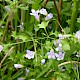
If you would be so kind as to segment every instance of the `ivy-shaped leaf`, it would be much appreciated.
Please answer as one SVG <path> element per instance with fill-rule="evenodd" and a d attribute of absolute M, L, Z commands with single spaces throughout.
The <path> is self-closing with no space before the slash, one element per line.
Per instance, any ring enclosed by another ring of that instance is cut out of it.
<path fill-rule="evenodd" d="M 19 35 L 19 39 L 22 39 L 23 41 L 23 42 L 28 38 L 24 35 Z"/>
<path fill-rule="evenodd" d="M 39 28 L 44 28 L 45 29 L 48 25 L 49 21 L 47 22 L 44 21 L 40 24 L 38 24 Z"/>
<path fill-rule="evenodd" d="M 63 40 L 62 42 L 63 46 L 62 47 L 64 51 L 66 51 L 70 50 L 70 46 L 68 42 Z"/>
<path fill-rule="evenodd" d="M 80 23 L 80 18 L 77 18 L 77 22 Z"/>
<path fill-rule="evenodd" d="M 13 31 L 11 36 L 15 38 L 16 39 L 20 37 L 17 36 L 15 31 Z"/>
<path fill-rule="evenodd" d="M 20 34 L 17 35 L 15 31 L 14 30 L 12 33 L 12 37 L 16 38 L 14 39 L 18 39 L 18 38 L 22 40 L 23 40 L 24 43 L 27 38 L 27 36 L 23 34 L 18 35 Z"/>
<path fill-rule="evenodd" d="M 69 43 L 68 45 L 67 43 L 63 45 L 63 50 L 66 51 L 70 50 L 70 48 Z"/>

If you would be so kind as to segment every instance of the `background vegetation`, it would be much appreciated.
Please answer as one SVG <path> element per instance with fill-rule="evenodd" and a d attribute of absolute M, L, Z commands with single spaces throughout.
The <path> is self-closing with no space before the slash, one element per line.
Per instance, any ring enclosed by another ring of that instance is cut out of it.
<path fill-rule="evenodd" d="M 80 80 L 80 30 L 80 0 L 0 0 L 0 80 Z M 49 15 L 49 13 L 53 14 L 53 16 L 51 19 L 47 20 L 45 20 L 45 15 L 39 14 L 40 17 L 39 20 L 40 21 L 36 20 L 34 15 L 30 15 L 32 9 L 36 10 L 35 11 L 43 9 L 45 9 Z M 56 57 L 54 60 L 53 57 L 52 57 L 54 53 L 60 54 L 58 53 L 61 52 L 65 55 L 55 55 Z M 26 54 L 28 55 L 28 51 L 27 50 L 33 51 L 29 53 L 31 57 L 31 59 L 29 56 L 25 56 Z M 17 66 L 19 67 L 15 67 L 14 64 L 21 64 Z M 52 53 L 52 55 L 49 55 L 51 50 L 53 50 Z M 58 59 L 59 57 L 60 59 L 60 60 Z M 58 50 L 60 49 L 61 51 Z M 50 59 L 48 58 L 51 57 Z"/>

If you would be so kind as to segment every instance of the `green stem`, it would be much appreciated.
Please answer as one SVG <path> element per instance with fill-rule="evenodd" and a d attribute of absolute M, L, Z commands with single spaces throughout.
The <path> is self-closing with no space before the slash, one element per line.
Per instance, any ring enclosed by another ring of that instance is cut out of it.
<path fill-rule="evenodd" d="M 70 28 L 70 33 L 73 33 L 75 29 L 75 24 L 78 12 L 78 7 L 79 9 L 78 5 L 79 7 L 79 0 L 73 0 L 73 4 L 74 4 L 72 11 L 71 21 Z"/>
<path fill-rule="evenodd" d="M 34 40 L 32 36 L 32 38 L 34 47 L 35 54 L 36 60 L 36 64 L 37 62 L 37 51 L 36 49 L 37 45 L 36 47 L 37 44 L 35 40 L 35 38 Z"/>
<path fill-rule="evenodd" d="M 17 34 L 17 21 L 18 23 L 16 16 L 17 18 L 17 14 L 15 14 L 15 30 Z"/>
<path fill-rule="evenodd" d="M 36 64 L 37 62 L 37 54 L 36 50 L 37 44 L 35 38 L 34 41 L 34 48 L 36 56 Z M 35 31 L 35 37 L 37 37 L 37 31 Z"/>
<path fill-rule="evenodd" d="M 33 43 L 34 47 L 35 55 L 36 61 L 36 65 L 38 61 L 37 58 L 37 52 L 36 47 L 37 49 L 37 43 L 35 38 L 32 37 L 34 36 L 31 36 L 32 38 Z M 37 37 L 37 31 L 35 31 L 35 37 Z"/>
<path fill-rule="evenodd" d="M 23 23 L 24 25 L 25 19 L 25 10 L 21 10 L 21 25 Z M 22 43 L 21 46 L 21 52 L 22 52 L 24 47 L 24 43 Z M 25 5 L 24 0 L 22 0 L 22 2 L 21 3 Z M 23 28 L 23 25 L 22 26 Z"/>
<path fill-rule="evenodd" d="M 41 46 L 42 58 L 44 55 L 43 50 L 42 39 L 41 41 Z"/>
<path fill-rule="evenodd" d="M 14 21 L 15 25 L 14 23 L 15 29 L 16 35 L 17 33 L 17 25 L 18 21 L 17 18 L 17 14 L 19 12 L 15 12 L 17 13 L 14 15 L 15 17 L 15 21 L 14 19 L 15 23 Z M 15 53 L 17 53 L 17 49 L 18 51 L 17 46 L 16 44 L 15 48 L 16 46 L 15 51 Z M 17 43 L 17 40 L 16 41 Z"/>
<path fill-rule="evenodd" d="M 37 59 L 37 54 L 36 47 L 37 43 L 34 42 L 34 47 L 36 58 L 36 64 L 38 60 Z"/>

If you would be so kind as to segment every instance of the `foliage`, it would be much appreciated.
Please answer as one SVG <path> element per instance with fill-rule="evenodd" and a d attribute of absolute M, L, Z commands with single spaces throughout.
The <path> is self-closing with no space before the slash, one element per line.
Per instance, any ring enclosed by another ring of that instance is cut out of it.
<path fill-rule="evenodd" d="M 0 0 L 0 45 L 0 80 L 79 80 L 80 78 L 80 20 L 79 16 L 80 12 L 80 0 L 35 0 Z"/>

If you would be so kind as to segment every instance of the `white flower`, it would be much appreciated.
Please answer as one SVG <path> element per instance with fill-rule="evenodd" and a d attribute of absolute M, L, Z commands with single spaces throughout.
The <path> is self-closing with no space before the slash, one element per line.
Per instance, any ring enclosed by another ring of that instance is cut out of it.
<path fill-rule="evenodd" d="M 65 54 L 61 52 L 58 53 L 60 54 L 56 54 L 57 60 L 63 60 L 64 58 L 64 56 Z"/>
<path fill-rule="evenodd" d="M 1 26 L 1 28 L 5 28 L 5 26 Z"/>
<path fill-rule="evenodd" d="M 79 31 L 77 31 L 75 36 L 79 41 L 80 37 L 80 29 Z"/>
<path fill-rule="evenodd" d="M 40 14 L 47 15 L 47 13 L 46 9 L 42 8 L 39 12 Z"/>
<path fill-rule="evenodd" d="M 24 67 L 20 64 L 14 64 L 14 67 L 17 68 L 21 68 Z"/>
<path fill-rule="evenodd" d="M 77 52 L 76 57 L 80 57 L 80 52 Z"/>
<path fill-rule="evenodd" d="M 28 70 L 30 69 L 26 68 L 26 77 L 28 75 L 30 71 Z"/>
<path fill-rule="evenodd" d="M 1 44 L 0 47 L 0 53 L 3 49 L 3 46 Z"/>
<path fill-rule="evenodd" d="M 44 64 L 45 63 L 45 59 L 42 59 L 41 62 L 41 64 Z"/>
<path fill-rule="evenodd" d="M 58 46 L 56 49 L 56 51 L 62 52 L 62 44 L 60 42 Z"/>
<path fill-rule="evenodd" d="M 33 60 L 34 56 L 34 51 L 27 50 L 26 52 L 28 53 L 25 55 L 26 58 L 31 59 L 32 58 Z"/>
<path fill-rule="evenodd" d="M 10 12 L 10 8 L 7 6 L 5 6 L 6 11 L 9 12 Z"/>
<path fill-rule="evenodd" d="M 54 45 L 56 46 L 61 43 L 61 40 L 59 39 L 54 41 Z"/>
<path fill-rule="evenodd" d="M 62 47 L 58 47 L 54 50 L 61 52 L 62 51 Z"/>
<path fill-rule="evenodd" d="M 39 13 L 39 10 L 35 11 L 34 9 L 31 10 L 32 14 L 31 12 L 30 15 L 33 15 L 38 22 L 40 17 L 38 13 Z"/>
<path fill-rule="evenodd" d="M 16 26 L 20 28 L 20 30 L 24 31 L 22 30 L 25 29 L 21 26 L 23 25 L 18 25 L 20 26 Z"/>
<path fill-rule="evenodd" d="M 63 44 L 59 43 L 59 47 L 62 47 L 62 45 Z"/>
<path fill-rule="evenodd" d="M 35 18 L 38 22 L 40 19 L 39 20 L 40 16 L 37 14 L 36 13 Z"/>
<path fill-rule="evenodd" d="M 53 18 L 53 14 L 51 13 L 49 13 L 45 18 L 45 20 L 51 20 L 49 19 Z"/>
<path fill-rule="evenodd" d="M 55 57 L 56 53 L 54 53 L 54 50 L 49 50 L 51 51 L 46 53 L 48 54 L 48 59 L 52 58 L 53 59 L 57 58 Z"/>
<path fill-rule="evenodd" d="M 31 10 L 32 14 L 31 12 L 30 15 L 34 15 L 34 16 L 39 13 L 39 10 L 35 11 L 34 9 Z"/>
<path fill-rule="evenodd" d="M 60 39 L 64 39 L 65 38 L 62 34 L 58 34 L 59 38 Z"/>

